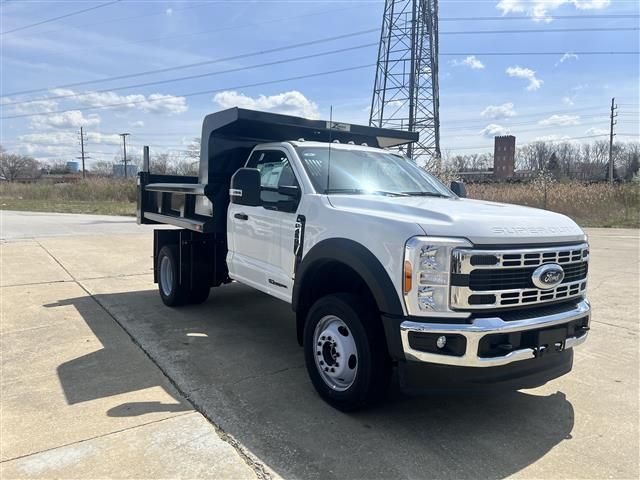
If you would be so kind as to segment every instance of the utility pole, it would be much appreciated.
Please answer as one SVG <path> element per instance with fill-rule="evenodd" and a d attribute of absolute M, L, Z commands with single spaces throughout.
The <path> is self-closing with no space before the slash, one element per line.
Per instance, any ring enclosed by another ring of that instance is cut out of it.
<path fill-rule="evenodd" d="M 619 108 L 615 104 L 615 96 L 611 101 L 610 126 L 609 152 L 609 162 L 608 167 L 609 179 L 609 183 L 613 185 L 614 179 L 614 173 L 613 150 L 613 140 L 615 135 L 614 132 L 614 126 L 617 122 L 614 121 L 614 118 L 617 117 L 617 113 L 614 112 Z"/>
<path fill-rule="evenodd" d="M 126 137 L 130 135 L 130 133 L 120 133 L 119 135 L 122 137 L 123 141 L 123 151 L 124 171 L 124 177 L 127 178 L 127 166 L 126 145 Z"/>
<path fill-rule="evenodd" d="M 85 138 L 83 130 L 83 127 L 80 127 L 80 138 L 81 152 L 81 156 L 80 158 L 82 162 L 82 173 L 83 179 L 86 178 L 85 163 L 85 159 L 84 142 Z"/>

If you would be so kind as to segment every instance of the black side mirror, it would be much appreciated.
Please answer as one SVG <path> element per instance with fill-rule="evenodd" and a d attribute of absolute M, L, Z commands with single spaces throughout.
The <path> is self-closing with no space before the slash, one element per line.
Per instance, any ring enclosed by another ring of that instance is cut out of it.
<path fill-rule="evenodd" d="M 458 197 L 465 198 L 467 197 L 467 193 L 465 185 L 462 181 L 452 181 L 450 187 L 450 188 Z"/>
<path fill-rule="evenodd" d="M 258 169 L 250 168 L 239 168 L 231 179 L 231 187 L 229 191 L 231 202 L 236 204 L 250 206 L 261 206 L 261 201 L 260 196 L 261 188 L 260 173 Z"/>
<path fill-rule="evenodd" d="M 300 188 L 296 185 L 281 185 L 283 186 L 278 186 L 278 193 L 289 197 L 298 198 L 300 195 Z"/>

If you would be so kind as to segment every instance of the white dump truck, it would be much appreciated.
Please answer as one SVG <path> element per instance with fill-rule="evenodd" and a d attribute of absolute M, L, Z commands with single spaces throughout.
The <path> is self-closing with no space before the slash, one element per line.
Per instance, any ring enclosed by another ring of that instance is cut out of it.
<path fill-rule="evenodd" d="M 418 140 L 414 133 L 232 108 L 204 117 L 198 177 L 157 175 L 149 172 L 148 153 L 138 180 L 138 223 L 170 224 L 181 228 L 154 230 L 154 275 L 163 302 L 171 307 L 206 301 L 212 288 L 237 281 L 291 304 L 297 324 L 297 340 L 303 348 L 309 377 L 320 396 L 337 408 L 348 411 L 364 407 L 383 397 L 394 370 L 406 390 L 479 386 L 535 387 L 572 370 L 573 348 L 586 340 L 590 323 L 590 306 L 586 296 L 589 248 L 584 232 L 568 217 L 543 210 L 464 198 L 464 185 L 455 182 L 450 189 L 393 148 Z"/>

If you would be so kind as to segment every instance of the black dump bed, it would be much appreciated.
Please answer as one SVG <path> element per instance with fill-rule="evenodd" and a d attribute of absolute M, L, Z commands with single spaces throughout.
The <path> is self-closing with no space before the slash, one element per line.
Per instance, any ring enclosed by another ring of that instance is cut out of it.
<path fill-rule="evenodd" d="M 199 177 L 153 175 L 153 158 L 150 159 L 150 171 L 142 171 L 139 175 L 138 204 L 138 223 L 165 223 L 201 232 L 222 233 L 226 232 L 226 212 L 229 202 L 228 192 L 231 178 L 235 171 L 244 165 L 251 151 L 257 144 L 297 140 L 329 142 L 337 140 L 342 143 L 352 142 L 381 148 L 397 146 L 417 141 L 418 133 L 319 120 L 312 120 L 299 117 L 234 108 L 207 115 L 202 126 Z"/>

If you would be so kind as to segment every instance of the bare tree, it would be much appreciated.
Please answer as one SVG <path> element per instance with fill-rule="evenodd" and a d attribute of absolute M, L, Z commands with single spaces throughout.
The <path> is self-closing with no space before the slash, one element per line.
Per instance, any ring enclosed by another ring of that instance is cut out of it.
<path fill-rule="evenodd" d="M 101 176 L 113 176 L 113 169 L 114 161 L 108 161 L 102 160 L 94 162 L 90 168 L 90 171 L 95 174 Z"/>
<path fill-rule="evenodd" d="M 195 161 L 187 157 L 179 159 L 175 164 L 175 171 L 177 175 L 197 176 L 199 172 L 199 160 Z"/>
<path fill-rule="evenodd" d="M 161 153 L 154 156 L 150 158 L 150 162 L 149 168 L 152 173 L 157 174 L 168 174 L 172 173 L 170 155 L 166 153 Z"/>
<path fill-rule="evenodd" d="M 0 146 L 0 176 L 11 182 L 21 178 L 32 178 L 41 176 L 38 162 L 33 158 L 28 156 L 16 154 L 8 153 Z"/>
<path fill-rule="evenodd" d="M 192 159 L 199 160 L 200 158 L 200 138 L 195 137 L 187 147 L 186 155 L 187 157 Z"/>

